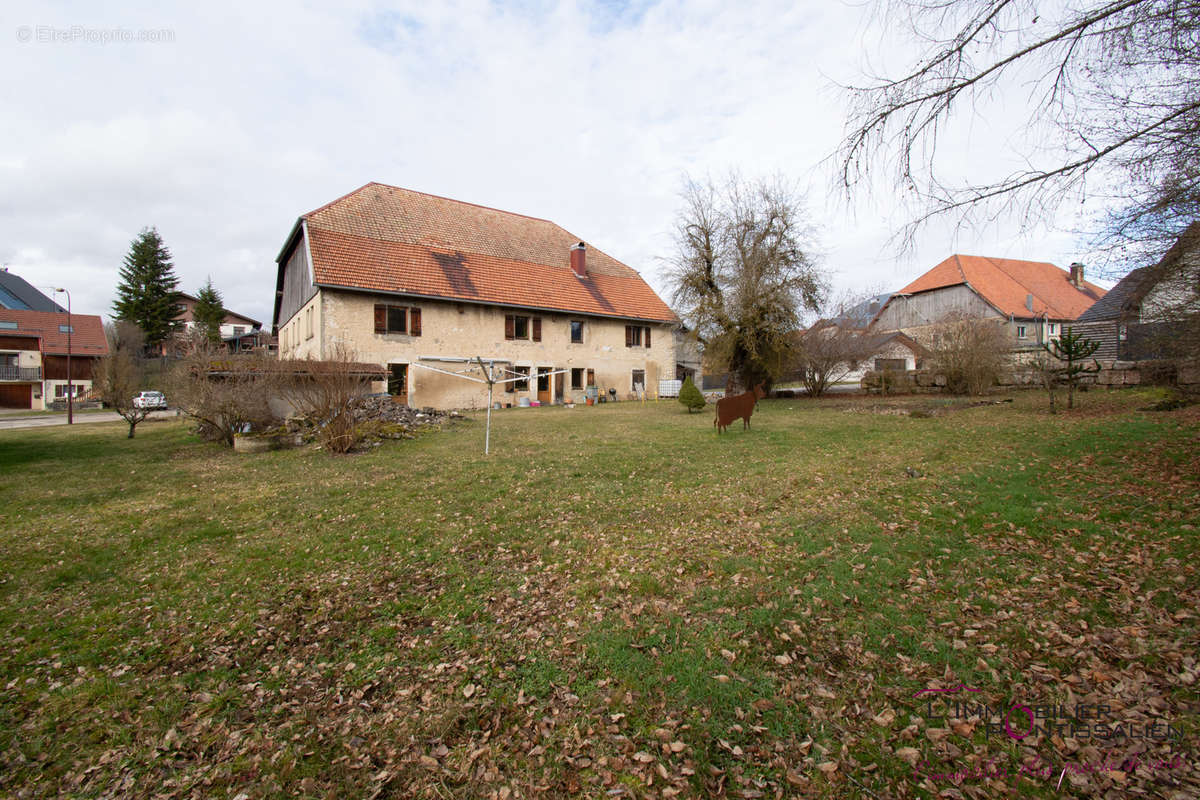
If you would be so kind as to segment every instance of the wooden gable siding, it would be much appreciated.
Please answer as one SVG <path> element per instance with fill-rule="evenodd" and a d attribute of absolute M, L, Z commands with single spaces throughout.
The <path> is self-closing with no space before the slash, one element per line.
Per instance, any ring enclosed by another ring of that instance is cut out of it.
<path fill-rule="evenodd" d="M 939 323 L 949 314 L 960 313 L 970 317 L 999 318 L 1000 313 L 966 285 L 961 284 L 908 295 L 895 295 L 891 297 L 872 326 L 876 331 L 888 331 L 922 327 Z"/>
<path fill-rule="evenodd" d="M 44 378 L 48 380 L 64 380 L 68 379 L 67 368 L 67 356 L 45 355 L 43 359 L 43 366 Z M 87 356 L 73 356 L 71 360 L 70 375 L 71 379 L 80 380 L 89 380 L 93 379 L 95 358 Z"/>
<path fill-rule="evenodd" d="M 40 344 L 40 340 L 36 337 L 0 335 L 0 350 L 9 351 L 38 351 L 41 349 Z"/>
<path fill-rule="evenodd" d="M 1119 358 L 1120 343 L 1118 338 L 1119 330 L 1119 323 L 1115 320 L 1107 320 L 1099 322 L 1083 323 L 1067 323 L 1062 326 L 1063 330 L 1070 329 L 1074 334 L 1082 335 L 1088 339 L 1099 343 L 1100 347 L 1092 357 L 1098 359 L 1115 359 Z"/>
<path fill-rule="evenodd" d="M 307 237 L 302 233 L 297 240 L 283 268 L 282 295 L 278 317 L 274 322 L 277 326 L 281 327 L 288 323 L 292 318 L 315 294 L 317 289 L 312 280 L 312 272 L 308 257 Z"/>

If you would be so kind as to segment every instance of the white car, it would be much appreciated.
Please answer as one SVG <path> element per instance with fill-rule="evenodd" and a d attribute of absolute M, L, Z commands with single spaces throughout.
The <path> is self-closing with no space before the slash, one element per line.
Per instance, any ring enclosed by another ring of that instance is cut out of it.
<path fill-rule="evenodd" d="M 160 410 L 164 410 L 169 408 L 164 393 L 157 391 L 140 391 L 133 399 L 132 404 L 135 409 Z"/>

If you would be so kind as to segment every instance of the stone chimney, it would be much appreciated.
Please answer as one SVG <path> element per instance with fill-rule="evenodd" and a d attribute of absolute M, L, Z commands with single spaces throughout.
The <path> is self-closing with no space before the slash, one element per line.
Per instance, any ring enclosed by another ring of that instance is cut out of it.
<path fill-rule="evenodd" d="M 1084 265 L 1078 262 L 1076 262 L 1071 264 L 1069 268 L 1070 272 L 1069 279 L 1070 283 L 1077 288 L 1082 288 L 1084 279 Z"/>
<path fill-rule="evenodd" d="M 586 245 L 581 241 L 570 249 L 570 266 L 575 275 L 580 278 L 586 278 L 588 274 L 586 264 Z"/>

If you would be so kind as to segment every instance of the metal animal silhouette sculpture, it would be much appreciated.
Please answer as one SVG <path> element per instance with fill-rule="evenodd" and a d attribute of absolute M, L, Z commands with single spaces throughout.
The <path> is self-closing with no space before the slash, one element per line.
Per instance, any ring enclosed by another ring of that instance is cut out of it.
<path fill-rule="evenodd" d="M 720 433 L 724 431 L 730 423 L 739 418 L 743 419 L 745 430 L 749 429 L 751 416 L 758 400 L 766 396 L 761 382 L 750 391 L 731 397 L 719 399 L 716 405 L 716 416 L 714 423 Z"/>

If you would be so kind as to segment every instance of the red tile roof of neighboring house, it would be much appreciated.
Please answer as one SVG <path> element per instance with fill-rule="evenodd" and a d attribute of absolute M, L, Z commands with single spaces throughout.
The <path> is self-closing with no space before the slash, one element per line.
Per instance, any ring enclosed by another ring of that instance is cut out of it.
<path fill-rule="evenodd" d="M 183 309 L 174 319 L 184 322 L 194 322 L 194 307 L 198 300 L 196 296 L 183 292 L 179 293 Z M 222 323 L 236 325 L 244 322 L 257 327 L 261 327 L 262 323 L 256 320 L 232 311 L 226 308 Z"/>
<path fill-rule="evenodd" d="M 1051 319 L 1074 320 L 1106 293 L 1104 289 L 1085 280 L 1079 289 L 1070 282 L 1068 272 L 1050 263 L 955 254 L 949 257 L 902 289 L 899 294 L 912 294 L 962 284 L 966 284 L 1003 314 L 1027 318 L 1045 314 Z M 1026 304 L 1032 294 L 1032 310 Z"/>
<path fill-rule="evenodd" d="M 36 336 L 42 338 L 42 353 L 54 355 L 66 355 L 68 351 L 68 333 L 60 330 L 60 326 L 66 326 L 68 315 L 64 313 L 8 309 L 0 309 L 0 322 L 17 322 L 16 330 L 0 327 L 0 333 L 12 336 Z M 72 314 L 70 318 L 71 322 L 70 351 L 73 356 L 107 356 L 109 351 L 101 317 L 94 315 Z"/>
<path fill-rule="evenodd" d="M 586 252 L 587 278 L 578 278 L 570 268 L 569 252 L 581 239 L 549 221 L 373 182 L 302 217 L 308 232 L 316 284 L 618 317 L 674 322 L 677 317 L 636 271 L 590 245 Z"/>

